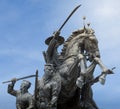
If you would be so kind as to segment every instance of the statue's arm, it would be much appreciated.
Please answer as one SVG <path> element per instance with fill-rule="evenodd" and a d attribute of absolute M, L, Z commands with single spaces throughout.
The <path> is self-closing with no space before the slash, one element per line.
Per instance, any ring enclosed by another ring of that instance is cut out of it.
<path fill-rule="evenodd" d="M 17 96 L 17 91 L 15 90 L 14 89 L 15 82 L 12 82 L 12 83 L 8 85 L 8 93 L 14 96 Z"/>
<path fill-rule="evenodd" d="M 50 58 L 53 54 L 55 47 L 57 43 L 57 40 L 56 39 L 52 39 L 49 44 L 47 51 L 46 52 L 48 56 L 49 54 Z"/>

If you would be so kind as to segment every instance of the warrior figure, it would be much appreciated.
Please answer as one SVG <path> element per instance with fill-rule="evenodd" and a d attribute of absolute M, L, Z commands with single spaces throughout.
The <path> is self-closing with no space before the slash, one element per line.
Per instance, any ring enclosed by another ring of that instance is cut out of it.
<path fill-rule="evenodd" d="M 34 109 L 33 101 L 33 97 L 28 91 L 29 87 L 30 89 L 31 83 L 29 81 L 23 80 L 23 81 L 20 87 L 20 90 L 16 91 L 18 90 L 14 90 L 14 87 L 16 82 L 16 78 L 14 78 L 13 80 L 12 78 L 12 83 L 8 85 L 8 93 L 16 97 L 16 108 L 19 109 Z"/>
<path fill-rule="evenodd" d="M 59 36 L 60 32 L 58 31 L 57 31 L 52 34 L 54 35 L 50 37 L 45 40 L 45 42 L 48 46 L 47 51 L 42 53 L 44 53 L 44 56 L 47 64 L 48 63 L 53 64 L 55 66 L 59 66 L 61 64 L 60 61 L 60 56 L 57 50 L 60 45 L 64 43 L 64 38 L 61 36 Z"/>
<path fill-rule="evenodd" d="M 59 93 L 61 89 L 61 79 L 58 73 L 57 74 L 52 64 L 46 64 L 44 70 L 45 71 L 44 75 L 42 79 L 38 81 L 38 98 L 37 102 L 38 100 L 37 105 L 38 105 L 37 107 L 41 109 L 57 109 L 57 101 Z"/>

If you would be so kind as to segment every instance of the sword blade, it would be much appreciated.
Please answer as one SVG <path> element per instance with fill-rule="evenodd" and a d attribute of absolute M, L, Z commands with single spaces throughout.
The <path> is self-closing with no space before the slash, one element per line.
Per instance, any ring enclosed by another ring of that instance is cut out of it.
<path fill-rule="evenodd" d="M 30 75 L 28 76 L 22 77 L 17 79 L 17 81 L 20 80 L 29 78 L 37 76 L 35 75 Z"/>
<path fill-rule="evenodd" d="M 17 81 L 28 78 L 35 77 L 37 75 L 30 75 L 28 76 L 23 77 L 19 78 L 16 78 L 16 82 Z M 2 82 L 3 84 L 8 83 L 13 81 L 11 80 Z"/>
<path fill-rule="evenodd" d="M 61 30 L 66 23 L 73 14 L 81 5 L 79 5 L 75 8 L 74 9 L 67 18 L 59 29 L 58 31 L 62 31 Z"/>

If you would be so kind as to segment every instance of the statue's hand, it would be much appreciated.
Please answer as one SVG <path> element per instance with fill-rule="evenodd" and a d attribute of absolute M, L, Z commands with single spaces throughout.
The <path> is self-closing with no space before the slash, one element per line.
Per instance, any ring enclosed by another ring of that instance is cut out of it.
<path fill-rule="evenodd" d="M 11 82 L 14 84 L 15 84 L 17 80 L 18 79 L 14 78 L 10 80 L 12 81 Z"/>
<path fill-rule="evenodd" d="M 59 36 L 60 35 L 60 31 L 54 31 L 53 34 L 55 36 Z"/>

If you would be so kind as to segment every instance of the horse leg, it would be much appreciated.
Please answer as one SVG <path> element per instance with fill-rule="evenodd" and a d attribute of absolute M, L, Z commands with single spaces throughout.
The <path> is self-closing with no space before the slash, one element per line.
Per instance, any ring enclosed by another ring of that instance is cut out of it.
<path fill-rule="evenodd" d="M 69 98 L 67 98 L 65 102 L 62 102 L 62 103 L 58 101 L 59 103 L 57 105 L 57 109 L 81 109 L 80 106 L 80 95 L 81 91 L 78 87 L 75 91 L 73 96 Z"/>
<path fill-rule="evenodd" d="M 77 78 L 76 84 L 79 88 L 83 88 L 82 87 L 84 84 L 84 78 L 85 74 L 87 71 L 86 66 L 87 68 L 86 63 L 84 56 L 81 54 L 78 55 L 80 62 L 79 63 L 81 72 L 80 73 L 80 77 Z"/>
<path fill-rule="evenodd" d="M 85 84 L 82 89 L 81 96 L 81 105 L 82 109 L 98 109 L 98 108 L 93 98 L 93 92 L 91 86 L 92 85 L 86 84 Z"/>
<path fill-rule="evenodd" d="M 99 82 L 103 85 L 105 84 L 105 82 L 108 70 L 102 62 L 100 58 L 96 57 L 94 59 L 100 67 L 101 68 L 103 73 L 99 78 Z"/>

